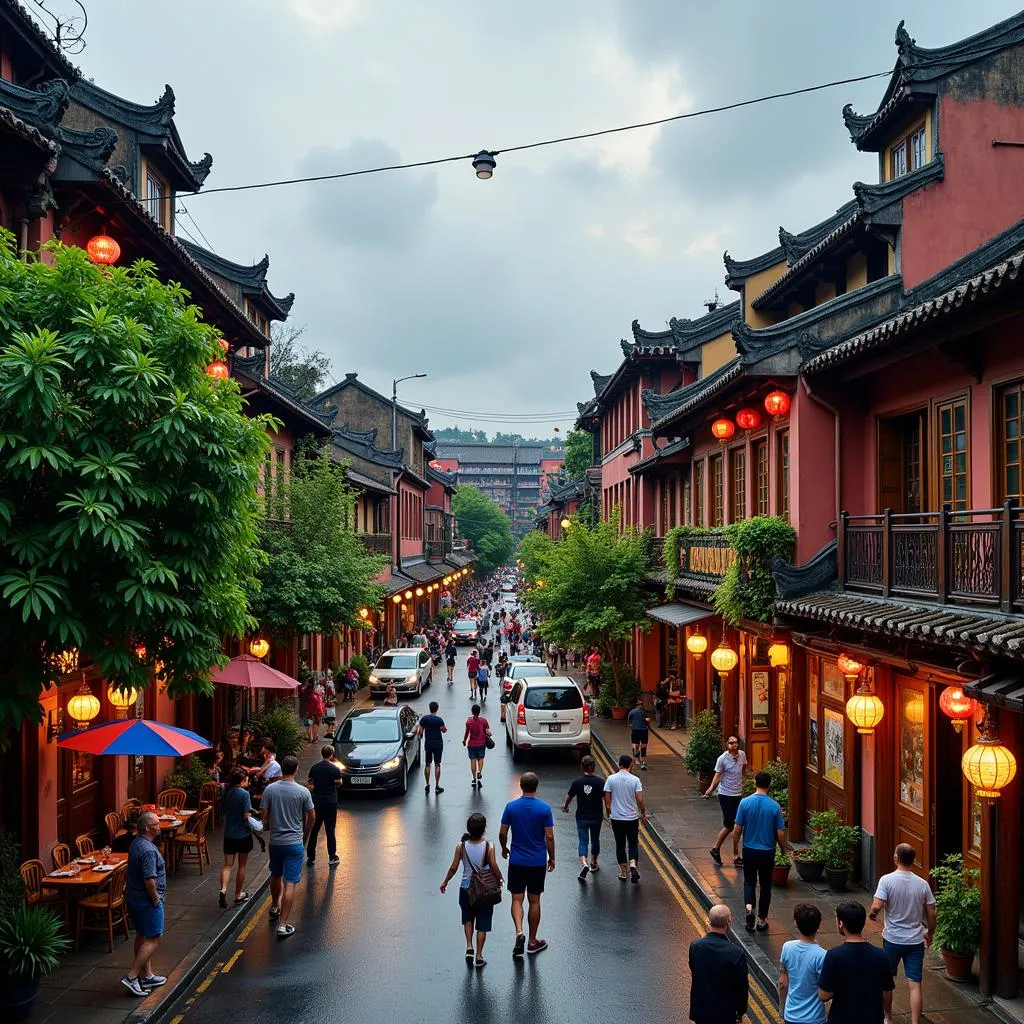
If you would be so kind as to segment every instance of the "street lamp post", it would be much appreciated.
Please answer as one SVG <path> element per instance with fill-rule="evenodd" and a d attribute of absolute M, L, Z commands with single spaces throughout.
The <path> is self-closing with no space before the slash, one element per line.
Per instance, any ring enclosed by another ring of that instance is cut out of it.
<path fill-rule="evenodd" d="M 393 380 L 392 399 L 392 451 L 397 451 L 397 384 L 410 379 L 426 378 L 427 373 L 417 373 L 415 374 Z"/>

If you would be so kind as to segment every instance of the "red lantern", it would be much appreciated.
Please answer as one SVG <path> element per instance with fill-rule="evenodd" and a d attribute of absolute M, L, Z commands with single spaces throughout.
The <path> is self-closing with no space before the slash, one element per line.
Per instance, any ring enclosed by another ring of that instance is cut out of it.
<path fill-rule="evenodd" d="M 733 436 L 736 428 L 733 422 L 725 418 L 721 418 L 714 421 L 711 425 L 711 431 L 714 437 L 723 443 Z"/>
<path fill-rule="evenodd" d="M 777 420 L 787 415 L 791 406 L 791 398 L 784 392 L 776 390 L 768 394 L 764 400 L 764 405 L 768 413 L 773 416 Z"/>
<path fill-rule="evenodd" d="M 950 685 L 943 690 L 939 698 L 939 707 L 952 721 L 953 728 L 958 733 L 962 731 L 964 722 L 974 718 L 977 713 L 977 701 L 965 695 L 961 687 L 957 685 Z"/>
<path fill-rule="evenodd" d="M 101 265 L 108 266 L 113 264 L 119 259 L 121 251 L 118 243 L 112 238 L 106 235 L 96 235 L 89 240 L 86 247 L 87 254 L 91 262 Z"/>
<path fill-rule="evenodd" d="M 750 431 L 756 429 L 761 425 L 762 419 L 760 412 L 754 408 L 742 408 L 736 412 L 736 425 L 745 431 Z"/>
<path fill-rule="evenodd" d="M 230 348 L 229 342 L 221 337 L 218 342 L 223 352 L 227 353 Z"/>
<path fill-rule="evenodd" d="M 229 369 L 225 362 L 219 360 L 213 362 L 208 365 L 206 371 L 208 375 L 215 379 L 227 379 L 229 376 Z"/>
<path fill-rule="evenodd" d="M 865 665 L 844 654 L 840 654 L 837 659 L 837 665 L 841 673 L 848 678 L 857 677 L 863 670 Z"/>

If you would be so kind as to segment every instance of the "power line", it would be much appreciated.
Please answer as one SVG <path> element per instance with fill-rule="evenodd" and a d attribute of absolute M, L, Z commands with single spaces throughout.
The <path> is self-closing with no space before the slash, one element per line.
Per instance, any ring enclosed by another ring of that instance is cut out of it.
<path fill-rule="evenodd" d="M 182 203 L 181 211 L 191 222 L 205 243 L 208 250 L 216 255 L 214 248 L 207 238 L 198 224 L 188 209 Z"/>

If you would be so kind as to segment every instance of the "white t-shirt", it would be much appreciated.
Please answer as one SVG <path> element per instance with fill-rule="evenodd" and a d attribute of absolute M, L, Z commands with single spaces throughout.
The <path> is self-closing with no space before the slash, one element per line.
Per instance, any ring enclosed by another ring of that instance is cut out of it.
<path fill-rule="evenodd" d="M 630 821 L 639 819 L 640 813 L 635 794 L 642 792 L 641 780 L 630 772 L 621 770 L 605 779 L 604 792 L 611 795 L 610 819 Z"/>
<path fill-rule="evenodd" d="M 723 752 L 716 761 L 715 772 L 721 774 L 718 790 L 719 794 L 725 796 L 742 796 L 743 769 L 747 762 L 744 750 L 740 750 L 735 760 L 728 752 Z"/>
<path fill-rule="evenodd" d="M 896 870 L 880 877 L 874 897 L 885 901 L 885 919 L 882 938 L 892 943 L 904 945 L 914 945 L 924 942 L 926 930 L 923 924 L 924 907 L 935 903 L 935 898 L 928 883 L 912 871 Z"/>

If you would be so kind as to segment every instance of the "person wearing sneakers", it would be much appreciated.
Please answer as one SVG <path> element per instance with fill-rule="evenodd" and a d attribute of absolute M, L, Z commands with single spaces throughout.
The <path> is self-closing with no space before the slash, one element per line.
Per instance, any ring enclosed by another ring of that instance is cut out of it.
<path fill-rule="evenodd" d="M 481 663 L 477 652 L 474 648 L 471 652 L 467 660 L 467 671 L 469 680 L 470 692 L 470 700 L 476 700 L 477 696 L 477 674 Z"/>
<path fill-rule="evenodd" d="M 463 744 L 467 749 L 469 758 L 473 788 L 479 788 L 482 784 L 482 772 L 487 746 L 487 742 L 491 735 L 489 724 L 486 718 L 481 717 L 481 709 L 479 704 L 474 704 L 471 708 L 471 716 L 466 720 Z"/>
<path fill-rule="evenodd" d="M 277 939 L 285 939 L 294 934 L 295 929 L 289 920 L 296 887 L 301 880 L 305 843 L 314 821 L 314 805 L 309 789 L 295 782 L 299 759 L 289 754 L 281 762 L 282 780 L 264 791 L 261 808 L 264 827 L 269 830 L 269 865 L 272 902 L 270 918 L 278 921 Z"/>
<path fill-rule="evenodd" d="M 633 760 L 629 754 L 622 754 L 619 759 L 619 771 L 607 778 L 604 787 L 604 801 L 615 839 L 617 860 L 619 867 L 619 879 L 624 881 L 628 878 L 634 883 L 639 882 L 640 876 L 637 863 L 639 854 L 639 826 L 641 821 L 647 821 L 647 813 L 640 780 L 631 771 Z"/>
<path fill-rule="evenodd" d="M 640 770 L 647 770 L 646 756 L 649 739 L 649 727 L 650 717 L 644 707 L 642 698 L 638 697 L 634 707 L 629 712 L 627 717 L 631 730 L 631 740 L 634 758 L 638 760 Z"/>
<path fill-rule="evenodd" d="M 133 965 L 120 982 L 131 994 L 143 998 L 153 989 L 166 984 L 166 977 L 153 974 L 152 958 L 157 949 L 164 930 L 164 898 L 166 887 L 166 869 L 164 859 L 155 844 L 160 835 L 159 817 L 153 812 L 144 812 L 138 817 L 137 834 L 129 849 L 126 873 L 125 902 L 136 932 Z"/>
<path fill-rule="evenodd" d="M 429 703 L 429 714 L 422 716 L 418 724 L 417 734 L 423 739 L 423 752 L 425 787 L 425 792 L 430 793 L 431 764 L 433 764 L 435 788 L 437 794 L 443 793 L 444 789 L 440 785 L 441 764 L 444 744 L 443 735 L 447 730 L 444 720 L 437 713 L 440 707 L 435 700 Z"/>
<path fill-rule="evenodd" d="M 722 811 L 723 825 L 717 836 L 715 846 L 708 852 L 717 865 L 722 866 L 721 848 L 728 836 L 733 835 L 734 866 L 741 867 L 743 863 L 739 846 L 739 835 L 734 832 L 736 813 L 742 796 L 743 778 L 748 766 L 745 753 L 740 747 L 738 737 L 731 734 L 727 739 L 726 750 L 719 756 L 715 765 L 715 772 L 710 785 L 704 794 L 705 799 L 709 799 L 717 785 L 719 802 Z"/>
<path fill-rule="evenodd" d="M 248 790 L 248 775 L 243 769 L 234 769 L 229 778 L 228 789 L 221 801 L 221 812 L 224 822 L 223 852 L 225 860 L 220 872 L 219 907 L 227 909 L 227 889 L 232 869 L 237 858 L 237 867 L 234 902 L 236 906 L 249 900 L 249 893 L 244 890 L 248 856 L 253 848 L 253 836 L 247 820 L 252 811 L 251 799 Z"/>
<path fill-rule="evenodd" d="M 308 867 L 314 866 L 319 833 L 322 825 L 325 834 L 329 867 L 335 867 L 340 864 L 336 844 L 336 826 L 338 806 L 338 789 L 342 783 L 342 771 L 335 759 L 333 746 L 329 742 L 321 747 L 321 760 L 310 767 L 308 775 L 308 785 L 312 794 L 314 809 L 314 822 L 309 834 L 306 846 Z"/>
<path fill-rule="evenodd" d="M 520 779 L 521 797 L 505 805 L 498 837 L 504 858 L 509 860 L 507 887 L 511 897 L 511 915 L 517 932 L 512 957 L 519 958 L 526 952 L 532 955 L 547 949 L 547 940 L 537 937 L 541 916 L 541 896 L 545 887 L 546 874 L 555 869 L 555 851 L 552 808 L 536 796 L 540 781 L 534 772 L 525 772 Z M 528 918 L 529 941 L 523 931 L 524 899 L 528 901 Z M 509 849 L 509 831 L 513 836 Z"/>
<path fill-rule="evenodd" d="M 748 932 L 755 932 L 755 898 L 758 885 L 761 891 L 757 900 L 757 931 L 765 931 L 768 927 L 767 919 L 772 893 L 772 873 L 776 843 L 785 850 L 789 850 L 785 835 L 785 825 L 779 804 L 768 795 L 772 776 L 761 770 L 755 777 L 756 792 L 741 800 L 736 814 L 735 833 L 743 836 L 744 850 L 743 866 L 746 915 L 745 927 Z"/>
<path fill-rule="evenodd" d="M 573 781 L 561 809 L 568 814 L 570 802 L 576 797 L 576 822 L 578 834 L 578 850 L 580 863 L 579 880 L 584 883 L 589 873 L 599 871 L 598 857 L 600 852 L 600 834 L 604 816 L 604 803 L 603 792 L 605 780 L 595 774 L 596 760 L 588 754 L 581 759 L 582 776 Z M 590 859 L 588 863 L 588 844 Z"/>

